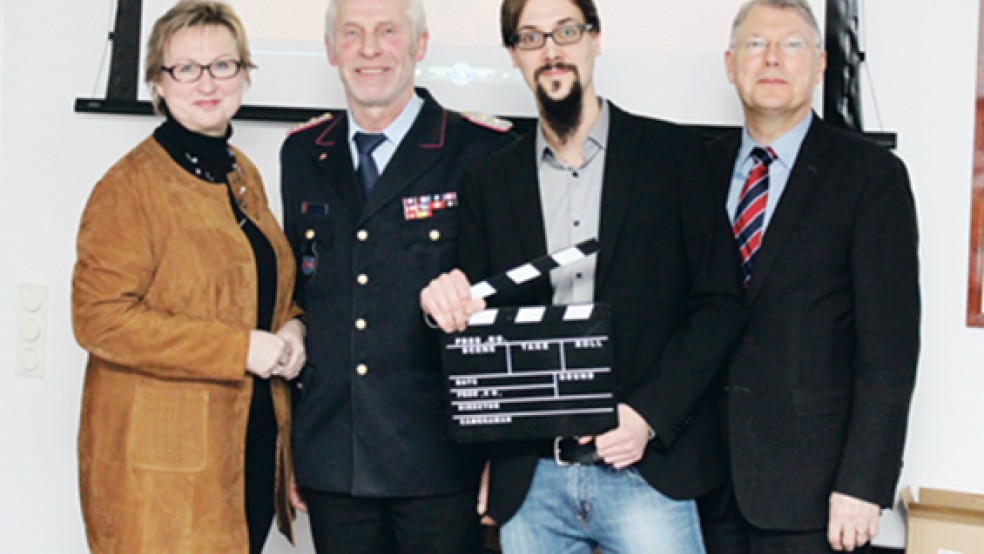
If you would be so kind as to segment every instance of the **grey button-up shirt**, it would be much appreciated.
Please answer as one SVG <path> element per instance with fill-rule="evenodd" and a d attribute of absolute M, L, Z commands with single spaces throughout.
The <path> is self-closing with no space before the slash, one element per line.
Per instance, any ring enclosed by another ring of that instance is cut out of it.
<path fill-rule="evenodd" d="M 598 237 L 600 216 L 601 199 L 609 123 L 609 110 L 607 101 L 601 100 L 601 109 L 597 120 L 581 148 L 585 162 L 578 167 L 567 166 L 558 158 L 544 136 L 542 125 L 538 125 L 536 145 L 539 185 L 548 251 L 552 253 L 572 246 L 584 240 Z M 553 304 L 587 303 L 594 301 L 594 289 L 597 254 L 553 271 L 550 276 L 554 292 Z"/>

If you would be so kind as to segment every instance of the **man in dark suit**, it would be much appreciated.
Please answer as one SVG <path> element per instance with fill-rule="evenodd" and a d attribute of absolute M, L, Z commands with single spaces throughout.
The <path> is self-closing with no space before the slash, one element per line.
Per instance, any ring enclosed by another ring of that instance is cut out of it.
<path fill-rule="evenodd" d="M 900 467 L 919 344 L 919 301 L 916 221 L 906 168 L 892 153 L 853 134 L 829 127 L 811 111 L 812 91 L 822 78 L 826 60 L 815 18 L 804 0 L 753 0 L 743 6 L 736 17 L 726 61 L 727 72 L 741 99 L 745 118 L 743 133 L 722 138 L 710 147 L 721 187 L 729 187 L 727 204 L 742 257 L 749 323 L 729 366 L 725 401 L 732 485 L 700 502 L 709 553 L 782 552 L 805 554 L 866 548 L 878 528 L 880 508 L 892 505 Z"/>
<path fill-rule="evenodd" d="M 421 0 L 330 0 L 326 20 L 326 45 L 330 63 L 337 67 L 346 92 L 348 112 L 331 113 L 296 130 L 282 146 L 282 180 L 285 229 L 298 260 L 297 300 L 307 311 L 308 364 L 303 373 L 295 410 L 293 442 L 296 481 L 309 513 L 315 545 L 320 553 L 476 553 L 481 535 L 474 506 L 483 461 L 471 450 L 453 443 L 448 433 L 443 402 L 444 389 L 437 338 L 422 322 L 416 295 L 432 278 L 455 266 L 459 183 L 465 170 L 511 141 L 507 123 L 490 118 L 469 118 L 442 108 L 425 90 L 413 88 L 414 67 L 424 54 L 428 39 Z"/>
<path fill-rule="evenodd" d="M 654 552 L 687 554 L 703 551 L 693 498 L 723 483 L 725 469 L 714 405 L 706 392 L 737 338 L 745 318 L 737 277 L 737 263 L 721 202 L 708 178 L 703 147 L 694 135 L 669 123 L 630 115 L 595 94 L 592 69 L 599 51 L 600 21 L 592 0 L 505 0 L 502 9 L 502 41 L 537 98 L 539 116 L 537 128 L 469 174 L 463 189 L 459 246 L 460 270 L 442 276 L 421 292 L 421 306 L 446 331 L 464 329 L 467 317 L 485 305 L 469 298 L 468 284 L 594 236 L 600 240 L 599 254 L 564 267 L 522 289 L 491 298 L 498 305 L 557 304 L 603 302 L 612 305 L 612 336 L 619 422 L 616 428 L 595 437 L 560 438 L 560 453 L 554 453 L 554 440 L 493 444 L 488 513 L 501 525 L 503 551 L 527 554 L 565 552 Z"/>

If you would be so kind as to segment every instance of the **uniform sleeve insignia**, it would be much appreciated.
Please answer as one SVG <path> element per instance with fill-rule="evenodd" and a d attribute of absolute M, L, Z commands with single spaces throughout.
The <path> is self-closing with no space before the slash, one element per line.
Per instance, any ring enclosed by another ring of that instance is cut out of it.
<path fill-rule="evenodd" d="M 465 111 L 460 113 L 464 119 L 478 125 L 498 132 L 505 133 L 512 129 L 513 125 L 510 121 L 492 115 L 471 111 Z"/>
<path fill-rule="evenodd" d="M 299 124 L 288 131 L 286 135 L 291 135 L 313 127 L 323 122 L 331 120 L 333 116 L 329 111 L 314 117 L 303 123 Z"/>

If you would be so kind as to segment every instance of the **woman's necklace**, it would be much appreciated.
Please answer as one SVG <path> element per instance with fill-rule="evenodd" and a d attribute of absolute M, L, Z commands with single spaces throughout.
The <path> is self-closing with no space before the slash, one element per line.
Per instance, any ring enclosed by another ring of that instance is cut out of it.
<path fill-rule="evenodd" d="M 245 197 L 246 187 L 242 183 L 242 170 L 237 162 L 234 154 L 231 149 L 227 149 L 227 153 L 230 159 L 231 165 L 234 172 L 233 179 L 229 184 L 231 190 L 238 186 L 238 193 L 236 197 L 235 202 L 241 214 L 238 224 L 241 229 L 245 223 L 247 218 L 245 214 Z M 203 168 L 198 157 L 186 151 L 184 154 L 185 158 L 192 168 L 195 175 L 211 183 L 220 183 L 211 172 Z"/>

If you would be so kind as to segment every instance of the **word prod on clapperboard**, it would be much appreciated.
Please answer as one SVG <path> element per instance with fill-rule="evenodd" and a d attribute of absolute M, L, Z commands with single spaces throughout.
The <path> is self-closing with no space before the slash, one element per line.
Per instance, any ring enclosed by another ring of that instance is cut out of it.
<path fill-rule="evenodd" d="M 443 336 L 443 368 L 447 380 L 451 434 L 461 442 L 515 440 L 599 434 L 617 426 L 612 369 L 611 308 L 606 303 L 561 306 L 504 307 L 485 310 L 472 316 L 465 331 Z M 591 239 L 568 249 L 538 259 L 472 286 L 472 297 L 486 298 L 546 275 L 553 269 L 584 258 L 598 251 L 598 241 Z"/>

